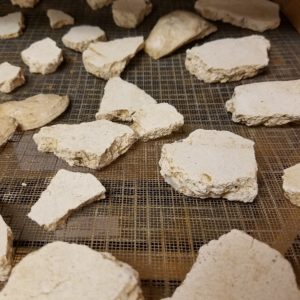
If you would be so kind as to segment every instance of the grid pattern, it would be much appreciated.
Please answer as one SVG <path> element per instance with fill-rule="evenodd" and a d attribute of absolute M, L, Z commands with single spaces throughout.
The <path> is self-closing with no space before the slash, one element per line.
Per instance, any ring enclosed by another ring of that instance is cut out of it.
<path fill-rule="evenodd" d="M 190 45 L 177 51 L 174 55 L 155 61 L 140 52 L 130 63 L 122 75 L 123 78 L 138 85 L 160 102 L 167 102 L 175 106 L 184 115 L 186 124 L 182 131 L 169 137 L 146 143 L 138 143 L 123 156 L 111 165 L 100 171 L 93 171 L 83 168 L 71 168 L 63 161 L 50 154 L 39 153 L 32 139 L 33 132 L 17 133 L 0 152 L 0 213 L 11 227 L 14 233 L 15 259 L 16 263 L 26 254 L 51 241 L 60 240 L 85 244 L 96 250 L 110 252 L 120 259 L 130 264 L 139 271 L 146 299 L 160 299 L 171 295 L 190 268 L 201 246 L 234 228 L 243 230 L 278 249 L 291 261 L 300 280 L 300 209 L 292 205 L 283 197 L 281 176 L 283 169 L 300 162 L 300 127 L 289 125 L 279 128 L 250 128 L 232 123 L 224 107 L 225 100 L 229 99 L 237 83 L 221 84 L 205 84 L 190 75 L 184 67 L 185 51 Z M 228 130 L 256 141 L 256 154 L 259 167 L 259 195 L 253 204 L 229 202 L 224 200 L 202 200 L 186 197 L 176 192 L 160 177 L 158 163 L 162 144 L 183 138 L 197 128 Z M 48 7 L 61 9 L 72 14 L 78 24 L 98 25 L 106 31 L 109 38 L 140 35 L 147 36 L 159 16 L 178 8 L 192 9 L 194 1 L 154 1 L 154 11 L 136 30 L 122 30 L 113 24 L 110 7 L 94 12 L 81 0 L 73 1 L 43 0 L 34 10 L 24 10 L 27 28 L 23 36 L 14 40 L 0 41 L 0 60 L 23 66 L 19 53 L 33 42 L 48 36 L 55 39 L 62 48 L 61 37 L 69 29 L 51 30 L 45 12 Z M 103 93 L 105 82 L 90 75 L 84 69 L 80 54 L 64 49 L 65 62 L 56 73 L 45 76 L 30 74 L 26 68 L 27 84 L 9 96 L 1 96 L 0 102 L 15 99 L 21 99 L 40 93 L 69 94 L 72 106 L 53 123 L 76 123 L 93 120 Z M 61 168 L 84 172 L 90 172 L 100 179 L 108 191 L 106 200 L 88 206 L 70 217 L 66 227 L 53 233 L 47 233 L 26 217 L 33 203 L 37 201 L 41 192 L 45 189 L 54 175 Z M 300 75 L 300 37 L 285 19 L 280 28 L 263 34 L 271 41 L 270 65 L 267 71 L 253 79 L 242 81 L 246 83 L 270 80 L 298 79 Z M 227 37 L 237 37 L 254 33 L 220 23 L 218 32 L 205 39 L 206 41 Z M 6 0 L 0 2 L 0 13 L 5 14 L 16 10 Z"/>

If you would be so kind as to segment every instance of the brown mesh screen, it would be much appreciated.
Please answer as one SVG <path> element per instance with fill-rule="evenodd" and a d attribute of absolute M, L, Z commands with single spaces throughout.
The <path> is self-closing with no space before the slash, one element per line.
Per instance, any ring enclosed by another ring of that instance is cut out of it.
<path fill-rule="evenodd" d="M 300 238 L 299 234 L 300 220 L 300 209 L 292 205 L 283 197 L 281 176 L 284 168 L 300 162 L 300 129 L 296 126 L 286 126 L 279 128 L 250 128 L 232 123 L 224 107 L 224 103 L 231 95 L 235 86 L 241 83 L 219 84 L 205 84 L 190 75 L 184 67 L 185 51 L 189 46 L 179 50 L 172 56 L 155 61 L 140 52 L 131 62 L 122 75 L 123 78 L 138 85 L 160 102 L 170 102 L 184 115 L 186 124 L 181 132 L 160 140 L 137 144 L 113 164 L 100 171 L 93 171 L 83 168 L 71 168 L 63 161 L 50 154 L 39 153 L 32 139 L 33 132 L 17 133 L 0 152 L 0 212 L 15 233 L 15 263 L 31 251 L 51 241 L 60 240 L 85 244 L 99 251 L 108 251 L 137 269 L 141 275 L 144 292 L 147 299 L 159 299 L 170 295 L 191 267 L 200 246 L 234 228 L 241 229 L 277 248 L 290 260 L 300 277 Z M 185 137 L 196 128 L 228 130 L 254 140 L 256 144 L 256 153 L 259 166 L 259 195 L 254 203 L 246 204 L 221 200 L 199 200 L 186 197 L 174 191 L 160 176 L 158 162 L 162 145 Z M 94 12 L 81 0 L 72 1 L 44 0 L 34 9 L 24 10 L 27 26 L 25 34 L 17 39 L 0 41 L 0 59 L 14 64 L 23 65 L 19 53 L 33 42 L 48 36 L 57 41 L 62 48 L 61 36 L 69 29 L 51 30 L 46 15 L 47 8 L 63 9 L 75 16 L 77 24 L 98 25 L 105 30 L 110 39 L 141 34 L 147 36 L 159 16 L 177 8 L 193 9 L 193 1 L 154 1 L 154 12 L 135 30 L 120 29 L 113 24 L 110 7 Z M 107 199 L 84 208 L 70 217 L 65 229 L 47 233 L 26 217 L 32 204 L 36 201 L 53 176 L 61 168 L 94 173 L 108 189 Z M 53 123 L 75 123 L 94 120 L 103 92 L 105 82 L 90 75 L 85 71 L 80 54 L 65 48 L 65 62 L 56 73 L 44 76 L 30 74 L 26 68 L 27 85 L 10 95 L 0 97 L 4 101 L 12 99 L 23 99 L 38 93 L 49 93 L 68 94 L 72 101 L 71 108 Z M 286 80 L 300 78 L 300 37 L 284 19 L 280 28 L 263 34 L 272 41 L 271 62 L 267 71 L 253 79 L 243 81 L 243 83 L 271 80 Z M 219 23 L 219 31 L 204 40 L 206 41 L 227 37 L 237 37 L 254 33 L 250 31 Z M 5 14 L 15 10 L 7 0 L 0 3 L 0 15 Z"/>

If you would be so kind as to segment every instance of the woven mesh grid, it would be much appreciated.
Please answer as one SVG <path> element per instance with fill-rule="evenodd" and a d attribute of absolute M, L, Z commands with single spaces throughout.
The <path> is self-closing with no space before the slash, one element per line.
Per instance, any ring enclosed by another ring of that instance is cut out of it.
<path fill-rule="evenodd" d="M 232 123 L 224 107 L 225 101 L 230 98 L 237 83 L 221 84 L 206 84 L 189 75 L 184 66 L 185 48 L 168 57 L 155 62 L 143 53 L 139 53 L 131 62 L 122 75 L 124 79 L 136 84 L 160 102 L 167 102 L 175 106 L 184 115 L 186 124 L 181 132 L 159 140 L 137 144 L 113 164 L 100 171 L 93 171 L 83 168 L 71 168 L 63 161 L 50 154 L 39 153 L 32 139 L 33 132 L 17 133 L 1 151 L 0 160 L 0 213 L 11 227 L 15 237 L 15 263 L 31 251 L 51 241 L 60 240 L 85 244 L 98 251 L 108 251 L 138 270 L 142 279 L 144 293 L 147 299 L 159 299 L 171 295 L 192 265 L 200 246 L 234 228 L 243 230 L 280 250 L 291 262 L 300 279 L 300 239 L 298 235 L 300 226 L 300 209 L 292 205 L 283 197 L 281 176 L 283 169 L 300 162 L 300 129 L 296 126 L 286 126 L 279 128 L 250 128 Z M 197 128 L 228 130 L 256 141 L 256 154 L 259 167 L 259 195 L 254 203 L 248 204 L 230 202 L 223 200 L 199 200 L 183 196 L 176 192 L 160 177 L 158 163 L 162 144 L 183 138 Z M 98 25 L 105 30 L 110 39 L 127 36 L 148 35 L 159 16 L 178 8 L 192 9 L 194 1 L 154 1 L 154 11 L 136 30 L 123 30 L 113 24 L 110 7 L 94 12 L 81 0 L 74 1 L 44 0 L 34 10 L 24 9 L 27 27 L 24 35 L 18 39 L 0 41 L 0 60 L 23 66 L 19 53 L 33 42 L 48 36 L 57 41 L 62 48 L 61 36 L 69 29 L 51 30 L 45 13 L 48 8 L 61 9 L 72 14 L 78 24 Z M 45 76 L 30 74 L 26 68 L 27 84 L 8 96 L 1 96 L 0 102 L 12 99 L 21 99 L 40 93 L 68 94 L 72 102 L 71 107 L 53 123 L 75 123 L 94 120 L 103 92 L 105 82 L 90 75 L 84 69 L 80 54 L 64 49 L 65 62 L 56 73 Z M 25 216 L 59 168 L 93 173 L 109 191 L 106 200 L 88 206 L 70 217 L 66 227 L 53 233 L 46 233 Z M 267 71 L 253 79 L 243 81 L 242 83 L 276 80 L 298 79 L 300 75 L 300 37 L 285 19 L 279 29 L 263 33 L 271 42 L 270 65 Z M 218 32 L 205 39 L 206 41 L 227 37 L 235 37 L 247 35 L 253 32 L 220 23 Z M 0 15 L 14 11 L 8 0 L 1 0 Z"/>

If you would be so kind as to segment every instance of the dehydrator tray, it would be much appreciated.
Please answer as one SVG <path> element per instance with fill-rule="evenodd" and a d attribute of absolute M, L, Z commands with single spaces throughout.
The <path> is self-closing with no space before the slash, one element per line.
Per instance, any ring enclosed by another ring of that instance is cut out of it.
<path fill-rule="evenodd" d="M 300 37 L 284 17 L 280 28 L 262 34 L 271 40 L 270 65 L 266 72 L 252 79 L 236 83 L 218 84 L 205 84 L 189 74 L 184 67 L 185 50 L 195 43 L 181 49 L 171 56 L 155 61 L 142 52 L 133 59 L 121 77 L 136 84 L 160 102 L 167 102 L 175 106 L 185 117 L 185 125 L 182 131 L 169 137 L 145 143 L 138 143 L 123 156 L 102 171 L 94 171 L 84 168 L 72 168 L 52 154 L 39 153 L 32 139 L 33 131 L 15 134 L 9 143 L 0 149 L 0 213 L 14 232 L 15 264 L 28 253 L 54 240 L 60 240 L 83 244 L 100 251 L 107 251 L 133 266 L 140 273 L 145 299 L 159 299 L 169 296 L 180 283 L 196 258 L 199 247 L 234 228 L 240 229 L 278 249 L 291 262 L 300 282 L 300 210 L 283 197 L 281 176 L 283 169 L 300 162 L 300 126 L 289 125 L 278 128 L 249 128 L 232 122 L 224 107 L 224 102 L 231 97 L 234 88 L 237 84 L 273 80 L 288 80 L 300 78 Z M 186 197 L 173 190 L 160 176 L 158 163 L 162 144 L 183 138 L 196 128 L 228 130 L 254 140 L 258 165 L 259 194 L 254 203 L 246 204 L 221 200 L 203 200 Z M 113 24 L 110 7 L 94 12 L 88 7 L 84 0 L 43 0 L 36 8 L 23 10 L 26 16 L 26 30 L 24 35 L 18 39 L 0 41 L 0 60 L 23 66 L 19 53 L 33 42 L 48 36 L 55 40 L 63 48 L 61 37 L 69 29 L 51 30 L 45 11 L 49 8 L 61 9 L 73 15 L 77 24 L 98 25 L 105 30 L 110 39 L 127 36 L 148 35 L 159 16 L 178 8 L 193 10 L 193 1 L 153 0 L 155 10 L 137 29 L 129 30 L 119 28 Z M 96 78 L 85 71 L 80 54 L 64 48 L 65 62 L 56 73 L 44 76 L 30 74 L 26 68 L 27 84 L 10 95 L 1 95 L 0 102 L 15 99 L 22 99 L 40 93 L 69 94 L 71 101 L 70 109 L 52 123 L 75 123 L 94 120 L 103 92 L 105 81 Z M 61 168 L 84 172 L 90 172 L 100 179 L 108 191 L 106 200 L 88 206 L 72 215 L 64 229 L 49 233 L 40 228 L 26 216 L 54 175 Z M 220 38 L 246 36 L 254 32 L 217 22 L 219 31 L 203 41 L 208 41 Z M 0 0 L 0 16 L 15 10 L 8 0 Z"/>

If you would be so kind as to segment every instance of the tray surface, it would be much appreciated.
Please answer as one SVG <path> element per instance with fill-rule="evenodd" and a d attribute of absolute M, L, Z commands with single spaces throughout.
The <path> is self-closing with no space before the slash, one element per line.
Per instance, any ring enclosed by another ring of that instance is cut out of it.
<path fill-rule="evenodd" d="M 17 133 L 5 147 L 1 148 L 0 159 L 0 213 L 11 227 L 14 233 L 15 259 L 16 264 L 24 255 L 55 239 L 84 244 L 96 250 L 110 252 L 120 259 L 130 264 L 139 271 L 146 299 L 158 299 L 170 296 L 188 271 L 197 255 L 199 247 L 234 228 L 240 229 L 280 250 L 291 262 L 300 281 L 300 210 L 283 197 L 281 176 L 283 169 L 300 162 L 300 127 L 289 125 L 279 128 L 250 128 L 232 123 L 224 107 L 225 101 L 231 97 L 234 87 L 242 83 L 258 82 L 270 80 L 290 80 L 300 78 L 300 37 L 287 21 L 283 20 L 281 28 L 262 34 L 271 40 L 270 66 L 264 73 L 254 78 L 237 83 L 219 84 L 205 84 L 189 74 L 184 67 L 185 50 L 195 44 L 202 44 L 203 40 L 184 47 L 171 56 L 155 61 L 142 52 L 134 58 L 123 73 L 122 78 L 136 84 L 160 102 L 167 102 L 175 106 L 185 117 L 185 125 L 182 131 L 169 137 L 146 143 L 139 143 L 111 165 L 100 171 L 93 171 L 83 168 L 71 168 L 63 161 L 50 154 L 39 153 L 32 139 L 33 132 Z M 256 155 L 259 167 L 259 195 L 253 204 L 246 204 L 221 200 L 202 200 L 185 197 L 172 189 L 159 174 L 158 162 L 162 145 L 183 138 L 197 128 L 228 130 L 256 141 Z M 23 66 L 19 53 L 33 42 L 48 36 L 55 40 L 63 48 L 61 37 L 69 29 L 51 30 L 46 13 L 47 8 L 62 9 L 75 17 L 77 24 L 98 25 L 105 30 L 110 39 L 128 36 L 148 35 L 159 16 L 178 8 L 193 10 L 193 1 L 154 1 L 154 11 L 136 30 L 119 29 L 113 22 L 110 7 L 94 12 L 81 0 L 72 1 L 44 0 L 35 8 L 22 10 L 26 16 L 26 30 L 24 35 L 17 39 L 0 41 L 0 60 Z M 75 123 L 94 120 L 103 92 L 105 82 L 85 72 L 80 54 L 64 48 L 65 62 L 56 73 L 44 76 L 30 74 L 26 66 L 27 83 L 13 94 L 0 96 L 0 102 L 15 99 L 22 99 L 40 93 L 69 94 L 72 103 L 68 111 L 52 123 Z M 90 205 L 70 217 L 66 227 L 53 233 L 47 233 L 25 216 L 53 176 L 60 168 L 92 173 L 99 178 L 108 191 L 106 200 Z M 207 41 L 227 37 L 238 37 L 256 33 L 221 23 L 216 23 L 220 30 L 203 41 Z M 2 0 L 0 4 L 0 16 L 15 10 L 8 0 Z"/>

